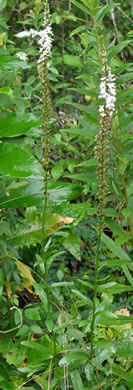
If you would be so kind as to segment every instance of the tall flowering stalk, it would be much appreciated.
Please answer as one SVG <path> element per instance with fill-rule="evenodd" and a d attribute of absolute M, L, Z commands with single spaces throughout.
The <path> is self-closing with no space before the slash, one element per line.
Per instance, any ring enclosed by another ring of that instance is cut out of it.
<path fill-rule="evenodd" d="M 39 48 L 40 55 L 38 63 L 42 85 L 43 100 L 42 111 L 42 117 L 43 121 L 42 128 L 43 132 L 42 143 L 42 150 L 43 152 L 42 163 L 44 170 L 45 193 L 44 208 L 43 212 L 42 229 L 42 246 L 44 246 L 44 231 L 45 217 L 47 205 L 48 195 L 48 188 L 47 190 L 48 183 L 48 179 L 49 171 L 48 173 L 49 161 L 49 123 L 51 108 L 51 103 L 49 87 L 48 70 L 48 61 L 51 56 L 52 40 L 53 35 L 51 26 L 50 21 L 50 17 L 48 0 L 46 0 L 45 5 L 43 24 L 43 30 L 37 34 L 39 34 L 39 42 L 40 50 Z M 34 30 L 33 33 L 34 35 Z"/>
<path fill-rule="evenodd" d="M 103 229 L 104 223 L 104 210 L 106 202 L 106 198 L 108 190 L 108 179 L 107 177 L 108 173 L 109 151 L 109 134 L 110 132 L 113 113 L 115 109 L 116 96 L 115 77 L 111 72 L 111 68 L 108 66 L 107 59 L 106 51 L 102 42 L 100 48 L 99 39 L 98 41 L 98 50 L 100 54 L 99 60 L 101 67 L 101 73 L 100 92 L 98 97 L 101 101 L 99 108 L 99 132 L 96 138 L 95 154 L 97 158 L 98 162 L 98 177 L 99 183 L 98 200 L 99 198 L 98 214 L 100 219 L 98 239 L 96 257 L 96 266 L 95 279 L 94 294 L 93 307 L 91 329 L 91 350 L 90 355 L 93 356 L 93 345 L 94 331 L 96 311 L 97 285 L 98 287 L 98 272 L 100 252 L 101 238 L 101 234 Z"/>
<path fill-rule="evenodd" d="M 95 154 L 97 158 L 98 162 L 98 168 L 99 190 L 98 194 L 99 202 L 98 213 L 101 219 L 101 229 L 104 221 L 104 209 L 106 201 L 106 197 L 108 189 L 107 176 L 108 172 L 109 150 L 109 132 L 110 134 L 112 116 L 115 109 L 116 94 L 115 79 L 114 75 L 111 72 L 111 68 L 108 66 L 106 52 L 104 46 L 102 46 L 101 59 L 101 69 L 102 75 L 100 85 L 100 93 L 98 97 L 101 101 L 99 108 L 99 123 L 100 129 L 98 134 L 96 137 L 96 141 Z"/>

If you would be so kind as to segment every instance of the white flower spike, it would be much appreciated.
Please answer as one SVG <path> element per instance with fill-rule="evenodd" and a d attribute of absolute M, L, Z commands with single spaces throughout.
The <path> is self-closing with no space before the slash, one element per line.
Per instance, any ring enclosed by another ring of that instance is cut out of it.
<path fill-rule="evenodd" d="M 45 61 L 51 56 L 52 42 L 52 38 L 53 34 L 51 25 L 49 21 L 49 16 L 50 18 L 48 3 L 47 5 L 47 9 L 45 9 L 43 24 L 44 28 L 43 30 L 39 32 L 40 40 L 39 38 L 40 52 L 40 56 L 38 61 L 38 65 L 41 66 L 42 66 Z"/>
<path fill-rule="evenodd" d="M 100 91 L 99 98 L 100 98 L 104 99 L 105 103 L 105 105 L 100 105 L 99 110 L 100 114 L 102 117 L 106 115 L 104 112 L 105 108 L 108 112 L 110 117 L 111 118 L 115 109 L 116 95 L 115 79 L 114 75 L 112 73 L 111 75 L 111 70 L 108 66 L 108 73 L 107 77 L 102 77 L 101 80 L 100 87 Z M 102 106 L 102 110 L 101 108 Z"/>

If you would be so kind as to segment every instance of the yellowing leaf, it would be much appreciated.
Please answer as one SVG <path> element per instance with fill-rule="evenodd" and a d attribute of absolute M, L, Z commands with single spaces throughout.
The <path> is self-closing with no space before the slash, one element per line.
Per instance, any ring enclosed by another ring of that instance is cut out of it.
<path fill-rule="evenodd" d="M 32 286 L 35 281 L 34 278 L 33 278 L 31 273 L 29 267 L 24 264 L 18 260 L 16 258 L 16 263 L 17 267 L 19 270 L 22 277 L 28 280 L 29 281 L 24 282 L 24 287 L 28 288 L 28 287 Z"/>
<path fill-rule="evenodd" d="M 68 217 L 64 217 L 60 215 L 54 213 L 52 214 L 47 214 L 46 219 L 46 224 L 45 231 L 46 235 L 49 235 L 59 230 L 66 225 L 71 223 L 76 219 L 74 218 Z"/>
<path fill-rule="evenodd" d="M 108 328 L 106 332 L 109 338 L 112 338 L 114 336 L 113 332 L 111 328 Z"/>
<path fill-rule="evenodd" d="M 11 283 L 7 281 L 6 280 L 5 285 L 8 297 L 9 299 L 11 297 L 12 293 L 11 287 Z"/>
<path fill-rule="evenodd" d="M 6 33 L 5 32 L 1 34 L 0 37 L 0 46 L 2 46 L 4 41 L 5 35 L 6 37 Z"/>
<path fill-rule="evenodd" d="M 115 312 L 115 314 L 127 316 L 129 317 L 130 315 L 130 313 L 128 309 L 127 308 L 124 308 L 120 309 L 121 310 Z M 122 330 L 120 329 L 130 329 L 132 325 L 130 324 L 126 324 L 122 325 L 114 326 L 112 327 L 115 328 L 120 331 Z"/>

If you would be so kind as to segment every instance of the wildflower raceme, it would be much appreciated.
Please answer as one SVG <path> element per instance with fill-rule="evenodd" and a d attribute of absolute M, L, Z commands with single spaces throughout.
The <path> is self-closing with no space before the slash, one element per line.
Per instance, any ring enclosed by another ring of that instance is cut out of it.
<path fill-rule="evenodd" d="M 100 116 L 101 117 L 103 118 L 108 116 L 108 120 L 110 118 L 111 120 L 114 111 L 115 109 L 116 95 L 115 76 L 111 73 L 111 69 L 108 65 L 107 62 L 107 58 L 105 49 L 103 47 L 102 56 L 102 74 L 100 86 L 100 93 L 98 97 L 101 99 L 103 99 L 103 104 L 99 106 L 99 110 Z"/>
<path fill-rule="evenodd" d="M 106 197 L 108 189 L 107 175 L 108 173 L 109 151 L 109 139 L 111 123 L 112 117 L 115 110 L 116 95 L 115 76 L 111 73 L 111 69 L 107 63 L 107 58 L 105 48 L 103 48 L 102 53 L 101 59 L 102 65 L 102 75 L 100 85 L 100 92 L 98 98 L 103 100 L 99 107 L 99 123 L 100 127 L 98 135 L 96 137 L 95 155 L 96 155 L 98 162 L 98 170 L 99 190 L 98 194 L 99 202 L 99 214 L 104 222 L 104 206 L 106 202 Z"/>
<path fill-rule="evenodd" d="M 31 29 L 30 30 L 30 35 L 34 38 L 38 36 L 39 38 L 38 45 L 39 43 L 39 50 L 40 56 L 38 60 L 38 64 L 40 68 L 46 61 L 47 61 L 49 57 L 51 57 L 52 39 L 53 34 L 52 29 L 50 22 L 50 18 L 49 7 L 48 2 L 46 2 L 45 6 L 43 24 L 43 30 L 39 31 L 38 31 Z"/>
<path fill-rule="evenodd" d="M 40 36 L 39 44 L 40 48 L 40 56 L 38 62 L 38 63 L 40 66 L 44 63 L 46 59 L 51 56 L 52 40 L 52 34 L 53 36 L 51 25 L 49 24 L 47 24 L 47 21 L 44 14 L 44 20 L 43 24 L 44 26 L 44 30 L 41 31 Z"/>

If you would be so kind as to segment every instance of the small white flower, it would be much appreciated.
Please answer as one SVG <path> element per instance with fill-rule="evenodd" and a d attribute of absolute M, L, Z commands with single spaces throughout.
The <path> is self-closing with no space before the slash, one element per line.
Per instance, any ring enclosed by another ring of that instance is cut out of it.
<path fill-rule="evenodd" d="M 15 55 L 22 60 L 27 60 L 28 58 L 26 54 L 27 53 L 25 53 L 21 51 L 22 52 L 19 52 Z"/>
<path fill-rule="evenodd" d="M 106 116 L 105 109 L 108 111 L 110 118 L 111 118 L 115 109 L 116 96 L 115 77 L 111 72 L 111 70 L 106 63 L 106 68 L 107 76 L 102 77 L 101 80 L 100 87 L 100 91 L 99 98 L 102 99 L 100 98 L 104 99 L 105 103 L 105 104 L 99 107 L 99 112 L 101 117 L 102 117 Z"/>
<path fill-rule="evenodd" d="M 38 35 L 38 31 L 32 29 L 31 28 L 29 32 L 32 37 L 33 38 L 37 36 Z"/>
<path fill-rule="evenodd" d="M 106 115 L 104 109 L 104 105 L 100 105 L 102 106 L 99 106 L 99 112 L 101 117 L 105 117 Z"/>
<path fill-rule="evenodd" d="M 53 34 L 51 25 L 49 21 L 49 12 L 47 17 L 46 13 L 45 15 L 44 13 L 44 17 L 43 24 L 44 28 L 43 30 L 39 32 L 40 40 L 39 38 L 40 52 L 40 56 L 38 62 L 39 66 L 43 65 L 44 61 L 49 57 L 51 56 L 52 42 L 52 38 Z"/>

